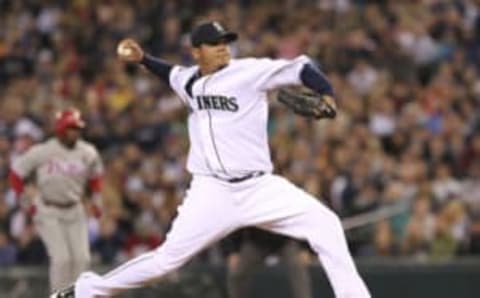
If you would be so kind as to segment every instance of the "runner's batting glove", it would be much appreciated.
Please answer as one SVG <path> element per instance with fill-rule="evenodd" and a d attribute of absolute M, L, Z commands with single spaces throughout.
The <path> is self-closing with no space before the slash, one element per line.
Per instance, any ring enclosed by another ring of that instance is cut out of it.
<path fill-rule="evenodd" d="M 90 209 L 93 216 L 98 219 L 102 217 L 103 214 L 102 209 L 102 199 L 100 194 L 98 193 L 94 193 L 91 199 L 90 205 Z"/>

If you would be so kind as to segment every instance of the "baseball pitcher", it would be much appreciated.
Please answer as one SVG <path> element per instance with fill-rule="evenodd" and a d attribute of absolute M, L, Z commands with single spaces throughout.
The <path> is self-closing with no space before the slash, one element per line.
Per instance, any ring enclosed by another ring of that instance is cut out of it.
<path fill-rule="evenodd" d="M 90 298 L 116 295 L 126 290 L 143 286 L 180 267 L 198 252 L 241 227 L 254 226 L 276 233 L 307 241 L 320 258 L 330 280 L 337 298 L 370 298 L 370 293 L 357 271 L 349 252 L 339 217 L 313 197 L 287 180 L 271 173 L 273 168 L 269 152 L 267 128 L 268 112 L 267 91 L 290 85 L 303 85 L 316 92 L 317 96 L 290 96 L 288 92 L 282 95 L 283 101 L 298 113 L 313 118 L 334 118 L 336 111 L 332 87 L 322 72 L 316 68 L 307 56 L 300 56 L 292 60 L 280 60 L 248 58 L 232 60 L 228 44 L 238 38 L 236 33 L 226 31 L 220 24 L 214 22 L 199 25 L 191 33 L 192 54 L 197 64 L 189 67 L 171 64 L 146 54 L 136 42 L 130 39 L 124 40 L 119 44 L 118 53 L 121 60 L 133 63 L 141 63 L 173 88 L 188 109 L 188 125 L 190 146 L 187 167 L 193 178 L 189 189 L 164 243 L 158 249 L 138 257 L 102 276 L 91 272 L 83 273 L 73 286 L 56 293 L 52 297 L 71 297 Z"/>
<path fill-rule="evenodd" d="M 30 177 L 34 178 L 38 189 L 38 196 L 32 200 L 36 211 L 33 220 L 41 238 L 45 245 L 50 259 L 50 285 L 52 290 L 57 290 L 66 286 L 75 280 L 81 272 L 88 268 L 90 260 L 90 255 L 87 232 L 87 220 L 82 201 L 88 187 L 96 206 L 100 205 L 100 198 L 101 178 L 103 170 L 102 162 L 96 149 L 90 144 L 80 139 L 80 130 L 85 125 L 78 110 L 74 109 L 67 109 L 57 113 L 55 121 L 55 136 L 43 143 L 33 146 L 24 154 L 16 159 L 11 166 L 10 183 L 18 197 L 21 197 L 25 181 Z"/>

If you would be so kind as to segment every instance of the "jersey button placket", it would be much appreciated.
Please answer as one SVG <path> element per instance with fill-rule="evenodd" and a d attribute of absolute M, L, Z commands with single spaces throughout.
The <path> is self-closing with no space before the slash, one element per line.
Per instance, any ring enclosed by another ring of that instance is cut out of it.
<path fill-rule="evenodd" d="M 198 107 L 198 112 L 197 114 L 198 118 L 198 122 L 200 137 L 199 139 L 201 143 L 206 161 L 208 170 L 214 174 L 218 172 L 220 168 L 215 156 L 215 150 L 211 143 L 210 119 L 209 110 L 203 110 Z M 203 96 L 206 92 L 206 85 L 211 76 L 211 75 L 203 77 L 196 82 L 197 88 L 201 92 L 197 92 L 198 96 Z"/>

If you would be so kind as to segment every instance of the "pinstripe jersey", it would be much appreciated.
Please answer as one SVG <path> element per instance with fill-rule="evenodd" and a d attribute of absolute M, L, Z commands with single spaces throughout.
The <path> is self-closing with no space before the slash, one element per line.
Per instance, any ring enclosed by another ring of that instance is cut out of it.
<path fill-rule="evenodd" d="M 254 171 L 272 172 L 272 166 L 268 142 L 267 128 L 268 114 L 267 91 L 285 85 L 301 85 L 300 73 L 304 65 L 311 61 L 305 56 L 300 56 L 292 60 L 280 60 L 248 58 L 244 59 L 232 59 L 227 66 L 209 75 L 200 76 L 198 66 L 186 67 L 174 66 L 170 74 L 170 85 L 189 108 L 188 124 L 190 147 L 187 164 L 187 168 L 192 174 L 213 175 L 226 178 L 238 177 Z"/>

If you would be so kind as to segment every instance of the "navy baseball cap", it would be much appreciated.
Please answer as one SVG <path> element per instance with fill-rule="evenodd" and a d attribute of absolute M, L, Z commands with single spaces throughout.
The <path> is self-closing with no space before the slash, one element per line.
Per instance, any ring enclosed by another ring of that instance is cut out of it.
<path fill-rule="evenodd" d="M 237 33 L 231 32 L 226 31 L 218 22 L 210 22 L 208 23 L 204 23 L 199 25 L 192 30 L 191 35 L 191 43 L 193 47 L 198 47 L 202 44 L 216 44 L 221 41 L 224 41 L 228 43 L 235 41 L 238 37 Z"/>

